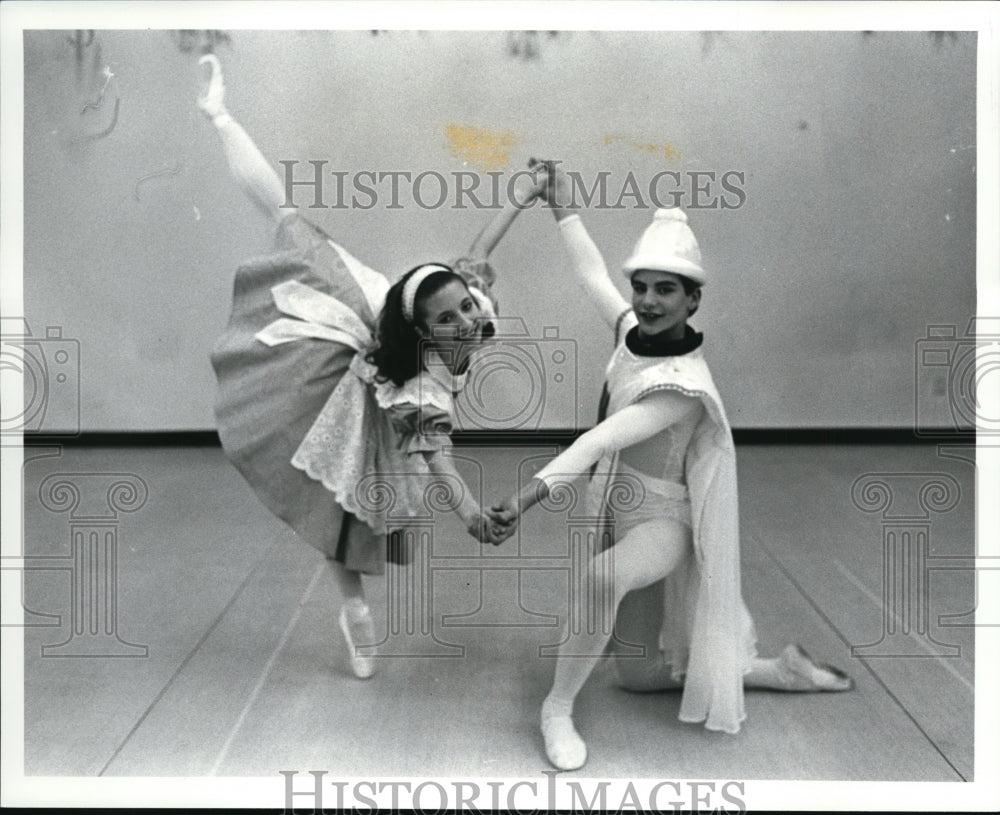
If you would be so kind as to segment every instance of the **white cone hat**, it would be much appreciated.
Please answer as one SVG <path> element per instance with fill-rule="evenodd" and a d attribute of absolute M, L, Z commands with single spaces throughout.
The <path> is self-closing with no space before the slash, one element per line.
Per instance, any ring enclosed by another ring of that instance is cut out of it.
<path fill-rule="evenodd" d="M 627 278 L 640 268 L 674 273 L 687 277 L 701 285 L 706 283 L 707 276 L 701 265 L 701 253 L 696 239 L 688 224 L 686 213 L 678 208 L 661 208 L 655 212 L 652 224 L 648 226 L 637 243 L 631 256 L 624 264 L 623 271 Z"/>

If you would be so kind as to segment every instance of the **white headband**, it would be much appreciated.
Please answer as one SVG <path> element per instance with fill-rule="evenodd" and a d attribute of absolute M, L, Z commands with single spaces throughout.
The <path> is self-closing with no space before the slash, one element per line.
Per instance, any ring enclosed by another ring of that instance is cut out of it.
<path fill-rule="evenodd" d="M 428 264 L 420 268 L 409 277 L 404 285 L 402 295 L 402 306 L 404 317 L 412 324 L 414 320 L 414 308 L 416 295 L 420 286 L 426 278 L 435 273 L 452 271 L 447 267 L 437 264 Z"/>

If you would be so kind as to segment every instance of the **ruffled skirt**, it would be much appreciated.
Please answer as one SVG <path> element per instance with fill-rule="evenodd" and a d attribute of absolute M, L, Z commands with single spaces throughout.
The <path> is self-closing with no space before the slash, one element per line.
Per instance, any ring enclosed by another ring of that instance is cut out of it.
<path fill-rule="evenodd" d="M 308 337 L 269 346 L 258 339 L 256 334 L 285 316 L 277 308 L 272 288 L 291 280 L 341 301 L 373 330 L 387 281 L 334 244 L 323 231 L 294 214 L 279 224 L 275 253 L 246 261 L 236 272 L 231 313 L 227 328 L 215 346 L 211 358 L 218 382 L 215 411 L 222 448 L 264 505 L 311 545 L 357 571 L 380 574 L 388 557 L 386 531 L 376 532 L 345 509 L 322 483 L 291 464 L 292 457 L 343 378 L 357 352 L 349 345 L 327 339 Z M 359 437 L 360 445 L 372 437 Z"/>

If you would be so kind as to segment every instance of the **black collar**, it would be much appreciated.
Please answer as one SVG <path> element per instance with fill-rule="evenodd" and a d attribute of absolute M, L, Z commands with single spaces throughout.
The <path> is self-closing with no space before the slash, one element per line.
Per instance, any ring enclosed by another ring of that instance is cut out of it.
<path fill-rule="evenodd" d="M 657 357 L 678 356 L 687 354 L 699 347 L 703 341 L 703 334 L 695 331 L 689 326 L 685 326 L 685 336 L 680 339 L 671 339 L 664 336 L 666 332 L 648 337 L 639 335 L 638 326 L 635 326 L 626 333 L 625 342 L 628 349 L 637 356 L 650 357 Z"/>

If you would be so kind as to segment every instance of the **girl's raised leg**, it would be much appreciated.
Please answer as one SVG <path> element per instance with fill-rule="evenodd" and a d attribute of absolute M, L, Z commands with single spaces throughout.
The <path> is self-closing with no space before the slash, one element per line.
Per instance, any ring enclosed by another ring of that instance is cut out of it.
<path fill-rule="evenodd" d="M 209 54 L 202 57 L 198 64 L 209 67 L 210 73 L 205 91 L 198 99 L 198 106 L 210 119 L 218 132 L 231 173 L 237 183 L 251 199 L 264 213 L 278 221 L 287 213 L 280 208 L 284 201 L 284 188 L 278 175 L 243 128 L 234 120 L 225 107 L 225 88 L 221 65 L 215 55 Z"/>

